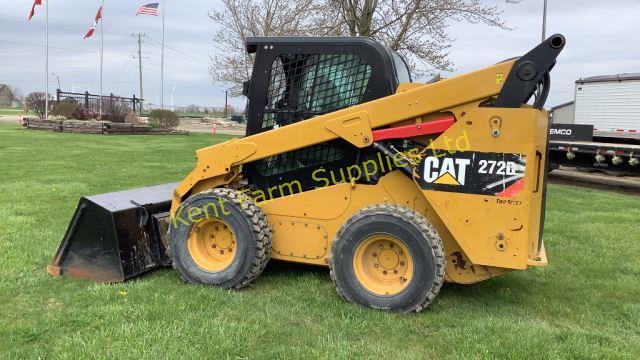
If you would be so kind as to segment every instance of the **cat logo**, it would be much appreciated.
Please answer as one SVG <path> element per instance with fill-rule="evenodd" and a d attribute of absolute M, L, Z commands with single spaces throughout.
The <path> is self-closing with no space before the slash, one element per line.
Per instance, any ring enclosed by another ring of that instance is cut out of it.
<path fill-rule="evenodd" d="M 466 158 L 440 158 L 433 156 L 425 158 L 423 179 L 430 184 L 435 184 L 459 186 L 464 186 L 467 172 L 467 167 L 471 164 L 471 160 Z"/>

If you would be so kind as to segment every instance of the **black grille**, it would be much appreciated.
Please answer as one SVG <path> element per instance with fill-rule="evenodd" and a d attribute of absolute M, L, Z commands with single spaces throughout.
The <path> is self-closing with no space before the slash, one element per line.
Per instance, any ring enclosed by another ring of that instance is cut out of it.
<path fill-rule="evenodd" d="M 371 68 L 356 54 L 295 54 L 278 56 L 272 64 L 267 92 L 267 102 L 262 121 L 262 129 L 267 129 L 276 125 L 283 126 L 302 120 L 358 104 L 362 101 L 364 95 L 371 76 Z"/>
<path fill-rule="evenodd" d="M 270 157 L 257 163 L 258 172 L 263 176 L 272 176 L 297 170 L 301 168 L 307 168 L 341 159 L 344 155 L 344 150 L 335 144 L 331 143 L 327 143 L 309 147 Z"/>
<path fill-rule="evenodd" d="M 373 84 L 371 66 L 357 54 L 333 54 L 329 53 L 305 54 L 286 53 L 274 58 L 268 71 L 265 105 L 258 118 L 258 133 L 275 127 L 284 126 L 317 116 L 359 104 L 370 98 L 370 88 Z M 286 182 L 299 181 L 304 191 L 314 188 L 317 184 L 312 181 L 312 172 L 321 167 L 328 171 L 354 164 L 358 154 L 350 144 L 340 139 L 277 155 L 250 164 L 246 167 L 253 184 L 263 189 Z"/>

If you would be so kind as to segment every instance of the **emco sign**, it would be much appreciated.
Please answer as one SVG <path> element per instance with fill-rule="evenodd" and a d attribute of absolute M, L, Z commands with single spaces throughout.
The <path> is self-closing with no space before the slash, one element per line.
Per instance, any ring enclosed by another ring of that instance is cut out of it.
<path fill-rule="evenodd" d="M 551 124 L 549 130 L 549 136 L 550 140 L 561 141 L 593 141 L 593 125 L 571 124 Z"/>

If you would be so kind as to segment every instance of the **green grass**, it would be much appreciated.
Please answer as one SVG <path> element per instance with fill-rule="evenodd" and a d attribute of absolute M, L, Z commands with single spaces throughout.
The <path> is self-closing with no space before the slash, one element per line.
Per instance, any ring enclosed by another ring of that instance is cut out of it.
<path fill-rule="evenodd" d="M 0 116 L 3 115 L 23 115 L 24 113 L 24 109 L 20 108 L 0 108 Z"/>
<path fill-rule="evenodd" d="M 12 125 L 0 125 L 0 350 L 0 358 L 258 358 L 421 358 L 639 358 L 640 352 L 640 202 L 638 197 L 553 185 L 549 187 L 545 241 L 551 265 L 518 272 L 470 286 L 445 285 L 433 305 L 418 315 L 395 315 L 351 305 L 338 298 L 326 269 L 273 263 L 251 288 L 237 292 L 183 284 L 172 269 L 160 270 L 123 284 L 103 285 L 73 279 L 49 277 L 44 270 L 58 246 L 80 196 L 179 180 L 192 169 L 196 149 L 225 139 L 205 134 L 167 137 L 100 136 L 36 132 L 28 132 Z"/>

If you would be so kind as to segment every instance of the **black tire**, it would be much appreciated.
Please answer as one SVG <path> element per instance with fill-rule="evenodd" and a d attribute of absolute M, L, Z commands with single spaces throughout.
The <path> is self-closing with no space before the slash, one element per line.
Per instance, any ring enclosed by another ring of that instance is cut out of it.
<path fill-rule="evenodd" d="M 337 234 L 331 249 L 330 273 L 339 294 L 347 301 L 368 307 L 403 313 L 419 312 L 428 306 L 437 295 L 444 281 L 445 265 L 444 248 L 440 237 L 432 225 L 420 214 L 408 208 L 393 204 L 379 204 L 370 206 L 358 212 L 346 221 Z M 369 291 L 360 283 L 354 271 L 353 259 L 359 244 L 369 237 L 377 234 L 390 235 L 402 241 L 409 250 L 414 266 L 413 276 L 408 285 L 399 293 L 387 296 L 375 294 Z"/>
<path fill-rule="evenodd" d="M 217 216 L 228 224 L 235 237 L 236 253 L 230 265 L 221 271 L 214 272 L 205 270 L 196 264 L 189 252 L 187 241 L 193 226 L 206 215 L 203 211 L 199 216 L 190 218 L 195 222 L 172 221 L 169 233 L 169 252 L 173 266 L 178 272 L 183 280 L 189 283 L 211 285 L 234 290 L 244 288 L 259 276 L 266 266 L 270 256 L 271 248 L 271 233 L 265 213 L 246 195 L 232 189 L 218 188 L 199 193 L 189 198 L 180 205 L 178 214 L 183 214 L 182 219 L 186 218 L 185 214 L 189 214 L 189 209 L 195 208 L 204 209 L 209 217 Z M 204 206 L 211 203 L 216 204 L 224 204 L 225 211 L 219 211 L 215 214 L 212 206 Z"/>

